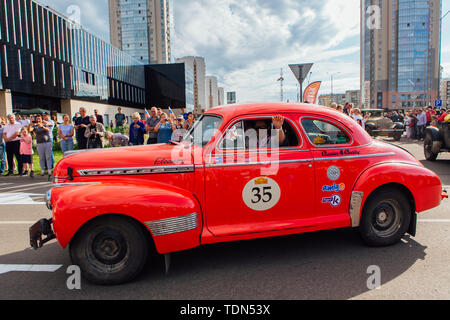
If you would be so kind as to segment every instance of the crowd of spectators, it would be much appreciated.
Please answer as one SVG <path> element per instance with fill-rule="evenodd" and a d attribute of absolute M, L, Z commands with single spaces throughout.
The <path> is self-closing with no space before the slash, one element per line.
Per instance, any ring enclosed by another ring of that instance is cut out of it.
<path fill-rule="evenodd" d="M 52 119 L 51 114 L 34 115 L 30 116 L 18 114 L 0 118 L 0 174 L 13 175 L 16 170 L 20 176 L 27 175 L 34 178 L 33 155 L 35 151 L 38 155 L 42 176 L 48 175 L 50 180 L 55 163 L 54 156 L 55 145 L 64 153 L 73 150 L 94 149 L 110 147 L 138 146 L 148 144 L 168 143 L 172 140 L 178 142 L 182 140 L 185 132 L 194 126 L 195 118 L 192 113 L 186 113 L 176 118 L 170 108 L 170 115 L 153 106 L 145 121 L 138 112 L 131 116 L 132 121 L 129 125 L 127 119 L 120 106 L 114 118 L 115 122 L 111 121 L 109 127 L 105 126 L 103 117 L 95 110 L 93 115 L 88 115 L 86 109 L 82 108 L 72 117 L 67 114 L 63 116 L 63 121 L 58 123 L 55 115 Z M 122 132 L 111 132 L 115 129 L 123 129 Z M 147 134 L 148 140 L 144 141 Z"/>
<path fill-rule="evenodd" d="M 450 122 L 450 109 L 436 108 L 430 106 L 426 108 L 415 108 L 406 112 L 400 111 L 395 111 L 385 112 L 384 116 L 390 119 L 395 123 L 401 123 L 405 125 L 406 129 L 407 138 L 412 139 L 421 140 L 425 140 L 425 129 L 429 126 L 433 126 L 437 127 L 440 123 Z M 344 106 L 339 104 L 333 103 L 330 107 L 349 116 L 357 122 L 364 128 L 366 123 L 370 118 L 372 114 L 370 112 L 366 112 L 362 109 L 354 108 L 352 104 L 348 103 Z"/>

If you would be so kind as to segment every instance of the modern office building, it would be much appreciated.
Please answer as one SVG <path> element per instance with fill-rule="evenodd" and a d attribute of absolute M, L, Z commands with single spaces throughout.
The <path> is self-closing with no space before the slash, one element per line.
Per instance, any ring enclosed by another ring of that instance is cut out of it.
<path fill-rule="evenodd" d="M 450 78 L 446 79 L 442 79 L 441 81 L 440 92 L 440 98 L 443 102 L 443 107 L 449 108 L 450 106 Z"/>
<path fill-rule="evenodd" d="M 339 93 L 331 95 L 329 94 L 320 95 L 319 98 L 319 105 L 326 106 L 330 107 L 332 103 L 335 103 L 343 105 L 347 102 L 347 98 L 346 94 L 342 93 Z"/>
<path fill-rule="evenodd" d="M 186 112 L 194 112 L 194 84 L 193 73 L 191 69 L 183 63 L 177 63 L 173 64 L 146 65 L 146 70 L 147 102 L 149 107 L 155 106 L 166 110 L 170 107 L 172 110 L 185 108 Z"/>
<path fill-rule="evenodd" d="M 7 0 L 0 3 L 0 55 L 1 59 L 0 114 L 3 115 L 21 110 L 39 107 L 48 110 L 73 115 L 81 106 L 86 107 L 90 114 L 95 109 L 106 116 L 106 120 L 111 119 L 116 112 L 118 106 L 122 106 L 127 116 L 145 107 L 145 66 L 127 54 L 103 41 L 85 30 L 82 26 L 75 24 L 57 12 L 32 0 Z"/>
<path fill-rule="evenodd" d="M 225 105 L 225 92 L 223 87 L 219 87 L 218 90 L 218 105 L 220 106 Z"/>
<path fill-rule="evenodd" d="M 169 63 L 172 61 L 171 50 L 171 25 L 172 21 L 171 12 L 171 1 L 167 0 L 109 0 L 110 38 L 111 44 L 115 46 L 145 64 L 158 64 Z"/>
<path fill-rule="evenodd" d="M 361 97 L 360 90 L 349 90 L 345 92 L 345 101 L 352 104 L 356 107 L 360 107 L 361 99 Z"/>
<path fill-rule="evenodd" d="M 144 115 L 144 108 L 153 105 L 163 108 L 171 106 L 173 110 L 184 108 L 191 111 L 193 107 L 193 73 L 189 68 L 167 65 L 167 70 L 178 69 L 178 75 L 166 78 L 165 86 L 152 87 L 149 80 L 152 69 L 123 51 L 109 44 L 90 33 L 82 27 L 50 8 L 41 5 L 33 0 L 7 0 L 0 3 L 0 115 L 4 116 L 12 113 L 37 108 L 48 110 L 57 113 L 64 113 L 72 116 L 84 106 L 91 115 L 96 108 L 104 117 L 105 123 L 110 123 L 120 106 L 129 120 L 134 112 Z M 153 96 L 164 96 L 165 100 L 155 103 Z M 178 90 L 166 90 L 170 87 Z"/>
<path fill-rule="evenodd" d="M 208 110 L 218 106 L 219 99 L 218 98 L 218 78 L 214 76 L 207 76 L 206 79 L 206 110 Z"/>
<path fill-rule="evenodd" d="M 227 92 L 227 104 L 236 104 L 237 101 L 236 96 L 236 92 L 232 91 L 234 92 Z"/>
<path fill-rule="evenodd" d="M 403 108 L 410 108 L 432 104 L 438 98 L 440 64 L 441 0 L 361 0 L 361 99 L 366 108 L 373 107 L 390 109 Z"/>
<path fill-rule="evenodd" d="M 201 109 L 205 109 L 206 105 L 206 68 L 205 59 L 202 57 L 196 57 L 190 56 L 188 57 L 184 57 L 176 59 L 176 63 L 185 63 L 187 67 L 188 67 L 193 71 L 194 81 L 194 107 L 197 114 L 201 113 Z"/>

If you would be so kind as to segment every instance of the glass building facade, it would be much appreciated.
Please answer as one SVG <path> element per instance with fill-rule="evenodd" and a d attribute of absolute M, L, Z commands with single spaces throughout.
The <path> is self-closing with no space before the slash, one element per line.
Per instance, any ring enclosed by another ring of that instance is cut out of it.
<path fill-rule="evenodd" d="M 43 6 L 32 0 L 2 0 L 0 7 L 0 36 L 1 78 L 4 88 L 10 89 L 13 94 L 21 97 L 22 104 L 14 108 L 25 108 L 36 103 L 39 97 L 49 97 L 53 99 L 78 99 L 124 106 L 145 107 L 145 69 L 144 65 L 127 54 L 91 34 L 81 27 L 49 8 Z M 57 106 L 45 106 L 49 109 L 59 111 Z M 56 100 L 50 100 L 51 105 Z M 25 101 L 28 95 L 29 101 Z"/>
<path fill-rule="evenodd" d="M 122 47 L 123 51 L 134 57 L 143 63 L 147 64 L 150 62 L 149 57 L 149 35 L 148 20 L 149 18 L 147 12 L 147 0 L 120 0 L 121 35 Z"/>
<path fill-rule="evenodd" d="M 424 92 L 429 87 L 428 78 L 428 65 L 429 23 L 429 13 L 428 0 L 399 0 L 398 48 L 398 92 Z"/>
<path fill-rule="evenodd" d="M 401 109 L 433 105 L 439 94 L 441 33 L 442 0 L 361 0 L 361 84 L 362 102 L 366 107 L 390 109 Z"/>

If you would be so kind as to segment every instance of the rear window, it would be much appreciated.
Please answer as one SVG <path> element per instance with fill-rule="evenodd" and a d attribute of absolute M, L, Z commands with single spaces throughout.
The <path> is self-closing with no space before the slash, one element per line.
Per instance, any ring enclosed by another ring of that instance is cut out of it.
<path fill-rule="evenodd" d="M 336 145 L 343 145 L 351 143 L 351 139 L 346 132 L 335 125 L 325 121 L 317 119 L 302 119 L 301 123 L 311 143 L 315 145 L 321 146 Z"/>

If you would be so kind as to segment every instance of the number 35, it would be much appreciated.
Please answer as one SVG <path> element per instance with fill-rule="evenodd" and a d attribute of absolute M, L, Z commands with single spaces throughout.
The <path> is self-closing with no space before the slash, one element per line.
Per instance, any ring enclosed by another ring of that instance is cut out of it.
<path fill-rule="evenodd" d="M 256 187 L 252 189 L 253 195 L 252 203 L 255 204 L 259 203 L 262 201 L 265 203 L 267 203 L 271 201 L 273 197 L 271 191 L 272 188 L 270 187 L 266 187 L 262 188 L 260 187 Z"/>

